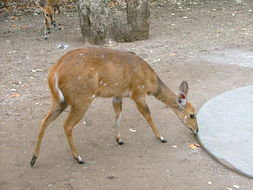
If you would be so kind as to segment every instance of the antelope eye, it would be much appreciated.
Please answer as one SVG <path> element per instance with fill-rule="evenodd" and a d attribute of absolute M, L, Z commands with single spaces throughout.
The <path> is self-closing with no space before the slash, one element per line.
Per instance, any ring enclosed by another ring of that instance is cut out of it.
<path fill-rule="evenodd" d="M 195 119 L 196 119 L 196 118 L 195 114 L 190 114 L 190 118 Z"/>
<path fill-rule="evenodd" d="M 47 14 L 45 14 L 45 16 L 50 16 Z"/>

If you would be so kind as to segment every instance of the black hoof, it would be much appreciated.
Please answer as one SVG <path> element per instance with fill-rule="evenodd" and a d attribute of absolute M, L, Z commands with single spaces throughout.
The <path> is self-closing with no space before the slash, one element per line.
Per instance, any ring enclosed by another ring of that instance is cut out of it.
<path fill-rule="evenodd" d="M 124 143 L 124 142 L 118 139 L 117 140 L 118 145 L 123 145 Z"/>
<path fill-rule="evenodd" d="M 81 157 L 79 155 L 76 159 L 74 156 L 74 159 L 80 164 L 84 164 L 85 163 Z"/>
<path fill-rule="evenodd" d="M 83 160 L 79 161 L 77 160 L 79 164 L 84 164 L 85 162 Z"/>
<path fill-rule="evenodd" d="M 164 143 L 169 142 L 167 140 L 162 137 L 158 138 L 160 140 L 160 142 Z"/>
<path fill-rule="evenodd" d="M 33 155 L 31 161 L 30 162 L 30 166 L 33 167 L 37 159 L 37 156 Z"/>

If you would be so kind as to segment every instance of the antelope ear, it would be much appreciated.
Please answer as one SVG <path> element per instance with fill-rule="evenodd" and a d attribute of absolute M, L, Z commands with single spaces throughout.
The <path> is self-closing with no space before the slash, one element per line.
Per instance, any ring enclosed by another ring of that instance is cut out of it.
<path fill-rule="evenodd" d="M 185 109 L 184 108 L 187 102 L 188 85 L 189 84 L 185 81 L 183 81 L 180 86 L 179 88 L 179 92 L 177 96 L 177 100 L 176 101 L 178 105 L 181 109 Z"/>
<path fill-rule="evenodd" d="M 187 95 L 189 87 L 188 88 L 188 83 L 185 81 L 183 81 L 180 86 L 179 89 L 180 93 L 185 93 L 183 94 Z"/>
<path fill-rule="evenodd" d="M 179 92 L 179 95 L 178 93 L 176 101 L 178 105 L 181 109 L 185 109 L 184 108 L 187 102 L 187 97 L 183 92 Z"/>

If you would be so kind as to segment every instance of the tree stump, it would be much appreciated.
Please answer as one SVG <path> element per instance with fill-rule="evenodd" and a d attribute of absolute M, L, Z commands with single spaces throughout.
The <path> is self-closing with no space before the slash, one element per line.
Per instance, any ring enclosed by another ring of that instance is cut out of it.
<path fill-rule="evenodd" d="M 150 15 L 148 3 L 148 0 L 79 0 L 79 7 L 78 5 L 79 13 L 80 23 L 82 35 L 86 41 L 91 43 L 98 44 L 108 43 L 110 40 L 120 42 L 130 42 L 138 40 L 143 40 L 148 38 L 149 28 L 149 19 Z"/>

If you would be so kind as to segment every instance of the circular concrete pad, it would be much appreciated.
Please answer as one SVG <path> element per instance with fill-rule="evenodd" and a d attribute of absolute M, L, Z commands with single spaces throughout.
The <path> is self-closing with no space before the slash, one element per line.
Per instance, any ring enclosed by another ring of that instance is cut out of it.
<path fill-rule="evenodd" d="M 210 100 L 202 106 L 198 113 L 197 117 L 199 128 L 198 138 L 205 149 L 219 161 L 226 166 L 236 170 L 248 176 L 253 177 L 253 85 L 251 85 L 226 92 Z"/>

